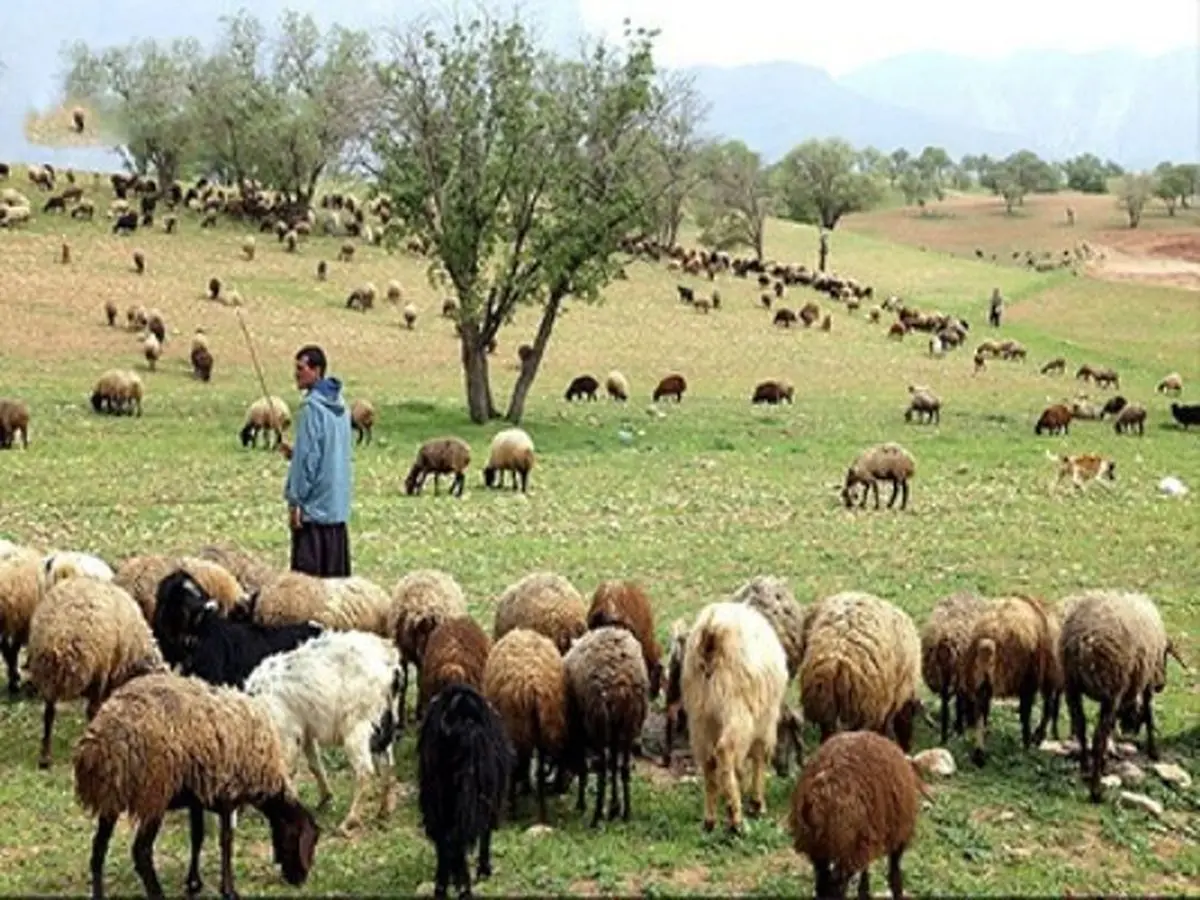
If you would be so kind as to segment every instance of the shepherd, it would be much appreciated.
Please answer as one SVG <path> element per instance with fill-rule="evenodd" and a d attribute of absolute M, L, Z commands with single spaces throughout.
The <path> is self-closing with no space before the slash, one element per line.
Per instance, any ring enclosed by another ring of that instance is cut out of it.
<path fill-rule="evenodd" d="M 347 577 L 351 575 L 350 552 L 347 527 L 351 503 L 352 481 L 350 416 L 341 392 L 341 380 L 326 374 L 327 362 L 325 354 L 318 345 L 305 345 L 295 355 L 295 379 L 297 388 L 308 393 L 298 412 L 294 447 L 286 442 L 280 443 L 280 452 L 290 461 L 284 491 L 291 534 L 291 570 L 319 577 Z"/>

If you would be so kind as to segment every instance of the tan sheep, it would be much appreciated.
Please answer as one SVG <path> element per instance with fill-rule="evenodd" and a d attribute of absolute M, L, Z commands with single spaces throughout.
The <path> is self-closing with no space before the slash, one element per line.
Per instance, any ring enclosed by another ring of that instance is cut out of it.
<path fill-rule="evenodd" d="M 468 615 L 465 593 L 452 576 L 439 570 L 424 569 L 410 572 L 398 581 L 392 590 L 387 614 L 385 635 L 395 642 L 400 652 L 401 664 L 406 668 L 411 663 L 419 672 L 429 636 L 444 620 Z M 400 702 L 401 720 L 405 721 L 406 685 Z"/>
<path fill-rule="evenodd" d="M 351 424 L 352 430 L 357 436 L 357 443 L 362 443 L 365 435 L 368 446 L 372 440 L 372 431 L 376 417 L 375 408 L 369 400 L 358 398 L 351 405 Z"/>
<path fill-rule="evenodd" d="M 928 688 L 941 699 L 941 740 L 944 745 L 949 739 L 949 701 L 954 697 L 955 715 L 954 731 L 960 735 L 963 730 L 964 703 L 959 680 L 960 660 L 969 643 L 975 619 L 986 607 L 986 601 L 974 593 L 960 592 L 944 598 L 936 604 L 920 633 L 922 660 L 922 676 Z"/>
<path fill-rule="evenodd" d="M 238 602 L 246 598 L 243 587 L 232 574 L 216 562 L 196 557 L 175 557 L 163 555 L 141 555 L 127 558 L 116 571 L 114 582 L 128 593 L 138 605 L 148 623 L 152 623 L 157 603 L 157 591 L 159 583 L 172 572 L 181 569 L 187 572 L 217 604 L 223 614 L 228 614 Z"/>
<path fill-rule="evenodd" d="M 252 593 L 259 591 L 280 575 L 276 570 L 239 547 L 229 544 L 210 544 L 202 548 L 194 555 L 198 558 L 215 562 L 232 575 L 245 590 Z"/>
<path fill-rule="evenodd" d="M 16 696 L 20 690 L 20 674 L 18 659 L 21 650 L 28 642 L 31 619 L 40 599 L 39 576 L 42 554 L 29 548 L 14 546 L 0 561 L 0 646 L 7 670 L 9 695 Z"/>
<path fill-rule="evenodd" d="M 493 638 L 497 641 L 513 628 L 528 628 L 544 635 L 554 642 L 560 653 L 566 654 L 573 642 L 587 631 L 587 607 L 580 593 L 566 578 L 551 572 L 535 572 L 525 576 L 504 590 L 496 602 Z"/>
<path fill-rule="evenodd" d="M 269 398 L 261 397 L 251 403 L 247 409 L 240 437 L 243 447 L 256 447 L 259 433 L 266 431 L 265 448 L 271 448 L 270 434 L 274 432 L 276 448 L 282 440 L 283 432 L 289 428 L 291 423 L 290 411 L 285 401 L 276 395 Z"/>
<path fill-rule="evenodd" d="M 489 449 L 489 459 L 483 471 L 483 475 L 485 487 L 503 488 L 504 475 L 507 471 L 512 474 L 513 490 L 517 491 L 518 482 L 523 493 L 527 490 L 529 474 L 536 463 L 536 454 L 534 444 L 529 434 L 521 428 L 508 428 L 499 432 L 494 436 Z"/>
<path fill-rule="evenodd" d="M 403 320 L 407 329 L 412 331 L 418 316 L 418 311 L 415 305 L 411 302 L 406 304 L 402 311 Z"/>
<path fill-rule="evenodd" d="M 431 699 L 446 686 L 455 683 L 467 684 L 479 691 L 483 689 L 484 671 L 493 643 L 472 617 L 466 615 L 444 620 L 429 634 L 421 666 L 416 717 L 421 718 Z"/>
<path fill-rule="evenodd" d="M 901 498 L 900 510 L 906 509 L 909 493 L 908 481 L 915 475 L 915 461 L 910 453 L 898 443 L 888 442 L 865 450 L 856 458 L 847 471 L 841 496 L 847 508 L 852 507 L 853 489 L 861 485 L 863 490 L 860 508 L 865 507 L 868 495 L 874 491 L 876 509 L 880 509 L 879 482 L 886 481 L 892 483 L 892 492 L 887 508 L 892 508 L 899 494 Z"/>
<path fill-rule="evenodd" d="M 313 621 L 335 631 L 358 630 L 386 637 L 389 611 L 391 600 L 382 588 L 364 577 L 319 578 L 299 572 L 291 571 L 282 574 L 261 590 L 251 604 L 253 619 L 264 625 L 298 624 Z"/>
<path fill-rule="evenodd" d="M 461 497 L 465 482 L 465 472 L 470 463 L 471 453 L 469 445 L 461 439 L 453 436 L 428 440 L 419 448 L 414 462 L 404 482 L 404 488 L 407 495 L 419 494 L 426 478 L 430 473 L 434 474 L 435 482 L 434 494 L 438 494 L 441 474 L 454 474 L 449 494 Z"/>
<path fill-rule="evenodd" d="M 1176 395 L 1180 394 L 1183 389 L 1183 380 L 1179 373 L 1173 372 L 1165 376 L 1156 386 L 1156 392 L 1165 393 L 1170 393 Z"/>
<path fill-rule="evenodd" d="M 608 373 L 605 383 L 606 391 L 610 398 L 619 402 L 623 402 L 627 401 L 630 394 L 630 390 L 628 380 L 620 371 L 614 370 Z"/>
<path fill-rule="evenodd" d="M 256 249 L 256 240 L 254 236 L 246 236 L 242 242 L 241 248 L 244 258 L 248 261 L 254 260 Z"/>

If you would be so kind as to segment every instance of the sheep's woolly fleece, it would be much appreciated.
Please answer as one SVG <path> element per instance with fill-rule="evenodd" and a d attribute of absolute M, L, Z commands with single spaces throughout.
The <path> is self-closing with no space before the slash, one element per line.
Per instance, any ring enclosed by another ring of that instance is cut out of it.
<path fill-rule="evenodd" d="M 412 571 L 399 580 L 392 590 L 385 634 L 397 642 L 405 661 L 418 661 L 415 635 L 417 626 L 424 620 L 431 618 L 438 624 L 445 619 L 467 615 L 466 597 L 460 585 L 452 576 L 439 570 L 427 569 Z"/>
<path fill-rule="evenodd" d="M 565 748 L 567 740 L 567 692 L 566 669 L 563 659 L 550 638 L 528 629 L 518 628 L 510 631 L 495 643 L 488 658 L 483 677 L 483 693 L 501 715 L 517 753 L 526 753 L 536 749 L 557 754 Z"/>
<path fill-rule="evenodd" d="M 562 653 L 566 653 L 574 640 L 585 633 L 587 607 L 578 591 L 565 577 L 549 572 L 534 572 L 525 576 L 502 593 L 496 604 L 493 638 L 499 639 L 515 627 L 530 628 L 549 637 Z"/>

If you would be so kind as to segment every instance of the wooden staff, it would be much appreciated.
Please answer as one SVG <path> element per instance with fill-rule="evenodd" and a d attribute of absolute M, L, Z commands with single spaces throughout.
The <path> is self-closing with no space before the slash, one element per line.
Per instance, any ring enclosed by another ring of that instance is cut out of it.
<path fill-rule="evenodd" d="M 252 338 L 242 316 L 240 307 L 235 307 L 235 313 L 248 347 L 256 374 L 263 392 L 263 396 L 269 405 L 271 401 L 270 395 L 261 366 L 260 366 Z"/>

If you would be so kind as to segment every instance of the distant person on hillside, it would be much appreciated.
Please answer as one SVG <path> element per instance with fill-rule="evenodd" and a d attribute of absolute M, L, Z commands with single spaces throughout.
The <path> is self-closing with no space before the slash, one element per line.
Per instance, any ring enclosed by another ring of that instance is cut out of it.
<path fill-rule="evenodd" d="M 823 228 L 819 232 L 819 250 L 818 271 L 825 272 L 829 249 L 829 231 Z"/>
<path fill-rule="evenodd" d="M 294 447 L 286 442 L 280 444 L 281 453 L 290 461 L 284 492 L 291 535 L 291 570 L 319 577 L 346 577 L 351 574 L 350 553 L 347 526 L 350 512 L 352 481 L 350 416 L 341 392 L 341 380 L 326 375 L 327 361 L 322 348 L 308 344 L 295 355 L 295 379 L 297 387 L 308 393 L 298 412 Z"/>
<path fill-rule="evenodd" d="M 994 288 L 990 302 L 989 315 L 988 319 L 989 323 L 992 327 L 1000 327 L 1003 308 L 1003 299 L 998 288 Z"/>

